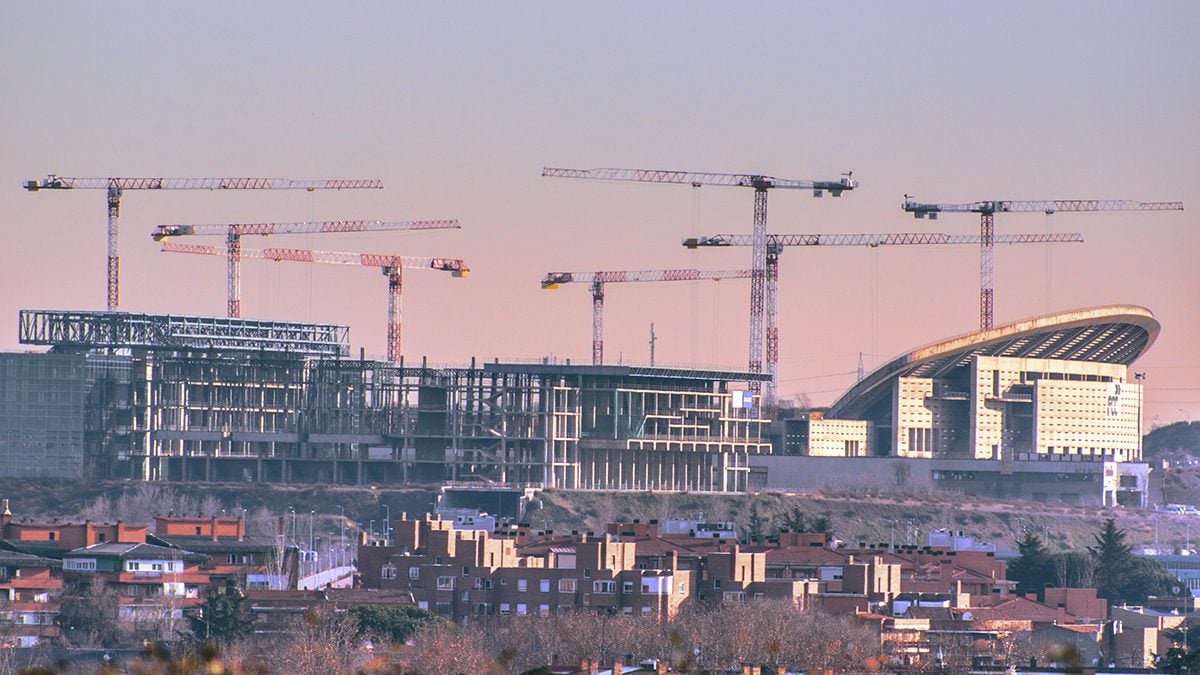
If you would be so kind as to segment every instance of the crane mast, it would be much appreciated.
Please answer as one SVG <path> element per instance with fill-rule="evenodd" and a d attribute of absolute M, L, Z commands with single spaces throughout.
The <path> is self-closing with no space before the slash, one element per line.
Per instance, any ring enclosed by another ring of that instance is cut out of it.
<path fill-rule="evenodd" d="M 994 247 L 995 243 L 994 218 L 996 213 L 1042 212 L 1048 215 L 1058 212 L 1129 211 L 1146 211 L 1183 210 L 1183 202 L 1145 202 L 1130 200 L 1104 200 L 1096 199 L 1074 200 L 1003 200 L 940 204 L 918 202 L 910 195 L 906 195 L 902 210 L 912 213 L 917 219 L 937 219 L 939 213 L 979 213 L 981 217 L 979 241 L 980 249 L 980 331 L 990 330 L 994 325 Z"/>
<path fill-rule="evenodd" d="M 121 178 L 117 177 L 95 178 L 68 177 L 51 174 L 44 179 L 24 181 L 23 187 L 30 192 L 42 190 L 105 189 L 107 197 L 107 311 L 115 311 L 119 304 L 119 219 L 121 198 L 125 190 L 202 189 L 211 190 L 248 190 L 283 189 L 326 190 L 382 188 L 381 181 L 374 179 L 297 180 L 274 178 Z"/>
<path fill-rule="evenodd" d="M 462 259 L 449 258 L 405 256 L 386 254 L 336 252 L 286 248 L 267 248 L 263 249 L 240 249 L 239 254 L 243 257 L 263 260 L 350 265 L 378 268 L 388 280 L 387 325 L 387 358 L 389 362 L 398 363 L 401 356 L 401 311 L 402 269 L 429 269 L 450 272 L 453 277 L 466 278 L 469 274 L 469 268 Z M 168 252 L 215 256 L 229 256 L 228 251 L 211 245 L 180 244 L 169 242 L 162 244 L 162 251 Z"/>
<path fill-rule="evenodd" d="M 546 289 L 557 289 L 560 285 L 570 283 L 589 283 L 591 290 L 593 309 L 592 332 L 592 365 L 603 365 L 603 310 L 605 295 L 605 283 L 716 280 L 739 278 L 751 278 L 751 270 L 730 270 L 704 271 L 693 269 L 672 269 L 667 270 L 612 271 L 586 272 L 549 272 L 541 282 L 541 288 Z"/>
<path fill-rule="evenodd" d="M 207 224 L 173 224 L 156 226 L 150 236 L 157 242 L 170 238 L 195 235 L 223 235 L 226 239 L 227 273 L 227 316 L 231 318 L 241 317 L 241 236 L 246 235 L 268 236 L 278 234 L 313 233 L 341 233 L 383 231 L 402 231 L 460 229 L 458 221 L 451 219 L 437 220 L 405 221 L 345 220 L 306 222 Z"/>
<path fill-rule="evenodd" d="M 778 365 L 779 343 L 777 302 L 779 258 L 785 246 L 861 246 L 872 247 L 898 245 L 949 245 L 978 244 L 982 238 L 972 235 L 955 235 L 927 232 L 909 233 L 829 234 L 771 234 L 766 236 L 767 296 L 765 300 L 767 308 L 766 365 L 769 376 L 763 402 L 765 408 L 772 410 L 778 406 Z M 754 246 L 753 236 L 737 234 L 718 234 L 683 239 L 683 246 L 692 249 L 703 247 Z M 1084 241 L 1078 233 L 1054 234 L 1018 234 L 997 236 L 993 243 L 1016 244 L 1041 243 L 1075 243 Z"/>
<path fill-rule="evenodd" d="M 611 168 L 581 169 L 543 168 L 543 176 L 603 180 L 682 184 L 697 187 L 704 185 L 747 187 L 754 189 L 754 203 L 752 233 L 751 278 L 748 348 L 748 371 L 755 373 L 763 372 L 764 334 L 764 304 L 768 282 L 767 257 L 767 191 L 771 189 L 811 189 L 814 197 L 821 197 L 827 191 L 834 197 L 840 197 L 842 192 L 854 189 L 857 185 L 850 171 L 837 180 L 794 180 L 754 174 L 720 173 Z M 759 393 L 760 382 L 754 381 L 750 385 L 755 394 Z"/>

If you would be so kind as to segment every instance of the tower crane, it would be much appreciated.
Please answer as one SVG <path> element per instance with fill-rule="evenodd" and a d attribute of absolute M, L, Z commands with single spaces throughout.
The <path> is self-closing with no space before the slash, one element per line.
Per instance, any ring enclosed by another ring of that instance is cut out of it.
<path fill-rule="evenodd" d="M 23 187 L 32 193 L 41 190 L 101 189 L 107 191 L 107 311 L 115 311 L 119 304 L 119 276 L 118 225 L 121 197 L 125 190 L 206 189 L 219 190 L 303 189 L 309 191 L 329 189 L 337 190 L 352 189 L 382 188 L 382 182 L 376 179 L 352 179 L 298 180 L 275 178 L 93 178 L 67 177 L 51 174 L 44 179 L 24 181 Z"/>
<path fill-rule="evenodd" d="M 982 201 L 954 204 L 919 203 L 910 195 L 905 195 L 903 210 L 911 213 L 917 218 L 937 219 L 939 213 L 981 213 L 980 236 L 980 331 L 993 328 L 994 298 L 993 282 L 994 214 L 998 212 L 1041 212 L 1047 215 L 1062 211 L 1071 212 L 1116 211 L 1144 211 L 1183 210 L 1183 202 L 1145 202 L 1126 200 L 1016 200 Z"/>
<path fill-rule="evenodd" d="M 387 358 L 389 362 L 398 363 L 401 355 L 401 311 L 402 269 L 430 269 L 450 272 L 455 277 L 466 278 L 470 270 L 462 259 L 402 256 L 385 254 L 335 252 L 286 248 L 267 248 L 263 249 L 243 249 L 239 252 L 242 257 L 275 261 L 339 264 L 379 268 L 388 281 L 387 326 Z M 215 246 L 170 243 L 163 243 L 161 251 L 216 256 L 226 256 L 227 252 Z"/>
<path fill-rule="evenodd" d="M 153 239 L 160 242 L 168 238 L 195 235 L 222 235 L 226 236 L 228 318 L 240 318 L 240 288 L 241 236 L 246 235 L 256 235 L 267 236 L 275 234 L 310 233 L 336 233 L 378 231 L 459 229 L 458 220 L 445 220 L 401 221 L 347 220 L 308 222 L 210 224 L 181 224 L 159 225 L 150 233 Z"/>
<path fill-rule="evenodd" d="M 843 192 L 857 188 L 850 171 L 837 180 L 823 181 L 783 179 L 763 175 L 606 168 L 585 169 L 544 168 L 542 176 L 606 180 L 684 184 L 696 187 L 707 185 L 745 187 L 754 188 L 754 205 L 752 235 L 753 241 L 752 249 L 748 371 L 762 373 L 764 345 L 763 324 L 765 289 L 767 281 L 766 261 L 767 257 L 767 191 L 771 189 L 797 189 L 812 190 L 814 197 L 821 197 L 827 191 L 834 197 L 840 197 Z M 751 389 L 758 394 L 759 382 L 752 382 Z"/>
<path fill-rule="evenodd" d="M 542 289 L 557 289 L 561 284 L 574 283 L 590 283 L 593 304 L 592 339 L 592 365 L 603 365 L 603 308 L 605 295 L 604 286 L 609 283 L 632 282 L 655 282 L 709 280 L 717 280 L 737 278 L 752 278 L 752 270 L 701 271 L 694 269 L 673 269 L 667 270 L 573 272 L 549 272 L 541 282 Z"/>
<path fill-rule="evenodd" d="M 767 368 L 770 378 L 767 382 L 764 405 L 772 410 L 778 403 L 777 373 L 778 369 L 778 332 L 777 309 L 778 283 L 778 260 L 785 246 L 864 246 L 871 247 L 899 245 L 952 245 L 979 244 L 981 237 L 973 235 L 951 235 L 942 233 L 917 232 L 913 233 L 831 234 L 767 234 L 767 311 L 766 352 Z M 1014 234 L 995 237 L 995 243 L 1010 244 L 1053 243 L 1078 243 L 1084 241 L 1079 233 L 1055 234 Z M 707 247 L 753 246 L 753 239 L 747 235 L 729 234 L 684 238 L 683 245 L 690 249 Z"/>

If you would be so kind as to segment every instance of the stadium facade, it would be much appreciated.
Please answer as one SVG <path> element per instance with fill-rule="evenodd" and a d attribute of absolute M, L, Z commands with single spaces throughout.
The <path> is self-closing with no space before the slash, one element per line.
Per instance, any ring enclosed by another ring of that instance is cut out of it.
<path fill-rule="evenodd" d="M 785 454 L 818 457 L 885 457 L 930 460 L 934 482 L 940 487 L 969 494 L 1081 503 L 1145 503 L 1148 468 L 1141 461 L 1141 430 L 1142 386 L 1128 367 L 1153 344 L 1161 328 L 1148 309 L 1134 306 L 1109 306 L 1051 314 L 946 340 L 914 350 L 888 362 L 857 383 L 825 412 L 783 422 L 782 445 Z M 782 486 L 782 476 L 777 475 L 773 484 Z"/>

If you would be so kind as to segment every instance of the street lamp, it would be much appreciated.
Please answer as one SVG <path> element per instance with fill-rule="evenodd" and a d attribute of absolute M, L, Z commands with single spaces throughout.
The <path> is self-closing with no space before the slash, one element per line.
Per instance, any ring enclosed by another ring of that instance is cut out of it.
<path fill-rule="evenodd" d="M 1189 411 L 1181 408 L 1177 410 L 1182 413 L 1184 413 L 1186 422 L 1190 427 L 1191 422 L 1190 413 Z"/>
<path fill-rule="evenodd" d="M 390 513 L 390 507 L 387 503 L 382 506 L 384 506 L 386 517 L 383 529 L 384 546 L 390 546 L 390 541 L 391 522 Z"/>
<path fill-rule="evenodd" d="M 342 505 L 339 505 L 339 520 L 340 528 L 339 551 L 339 562 L 341 566 L 345 566 L 345 552 L 346 548 L 345 533 L 345 526 L 344 509 Z"/>

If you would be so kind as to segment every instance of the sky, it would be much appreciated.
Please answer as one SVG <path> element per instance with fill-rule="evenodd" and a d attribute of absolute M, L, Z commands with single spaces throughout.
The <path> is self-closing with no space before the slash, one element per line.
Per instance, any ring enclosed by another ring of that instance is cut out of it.
<path fill-rule="evenodd" d="M 900 209 L 906 193 L 926 202 L 1087 198 L 1185 202 L 1184 213 L 1000 214 L 997 233 L 1081 232 L 1085 243 L 998 247 L 995 257 L 996 325 L 1053 311 L 1113 304 L 1145 305 L 1162 323 L 1161 337 L 1133 369 L 1146 374 L 1145 418 L 1150 426 L 1200 417 L 1200 160 L 1199 2 L 1052 2 L 604 2 L 264 2 L 156 3 L 0 3 L 0 349 L 18 350 L 17 315 L 21 308 L 99 310 L 105 307 L 105 196 L 101 190 L 25 192 L 20 183 L 52 173 L 68 176 L 379 178 L 383 191 L 128 191 L 121 202 L 121 311 L 220 316 L 225 310 L 225 263 L 218 258 L 161 253 L 147 234 L 158 224 L 358 219 L 460 219 L 461 231 L 287 236 L 243 244 L 463 258 L 473 271 L 467 280 L 418 269 L 404 275 L 404 355 L 444 365 L 491 358 L 591 361 L 591 298 L 584 283 L 543 291 L 538 282 L 549 271 L 748 268 L 750 249 L 683 249 L 686 235 L 750 232 L 751 190 L 543 178 L 542 167 L 619 167 L 762 174 L 800 180 L 831 180 L 850 170 L 862 187 L 838 199 L 779 189 L 769 194 L 769 230 L 780 233 L 937 232 L 978 234 L 978 215 L 958 214 L 920 222 Z M 900 353 L 978 328 L 979 254 L 969 246 L 920 249 L 819 248 L 786 250 L 780 266 L 780 394 L 827 406 L 855 381 L 860 354 L 867 371 Z M 653 322 L 657 364 L 746 366 L 749 281 L 613 284 L 606 289 L 605 361 L 646 364 Z M 243 272 L 243 317 L 348 324 L 353 352 L 385 353 L 386 280 L 374 269 L 246 261 Z"/>

